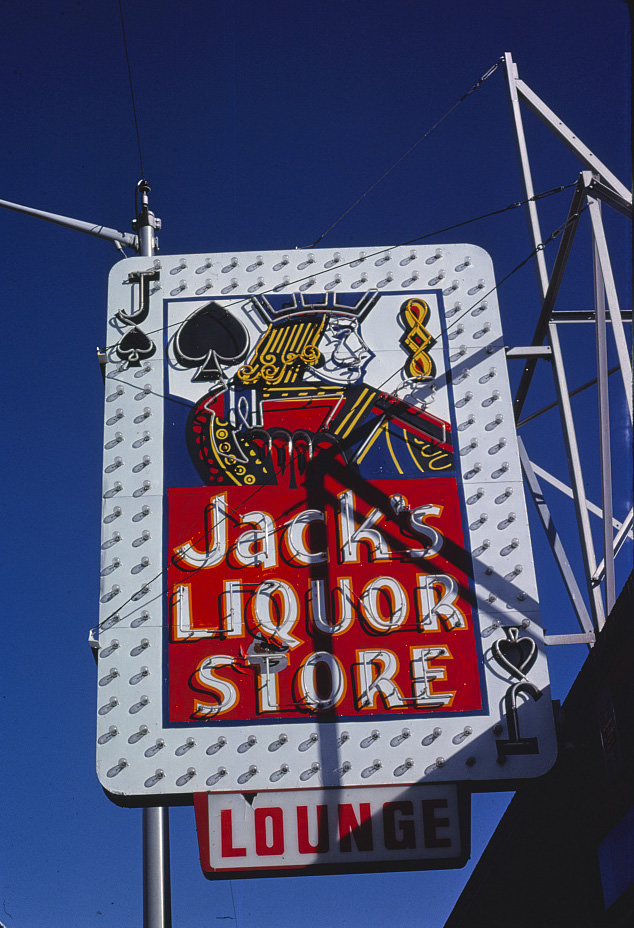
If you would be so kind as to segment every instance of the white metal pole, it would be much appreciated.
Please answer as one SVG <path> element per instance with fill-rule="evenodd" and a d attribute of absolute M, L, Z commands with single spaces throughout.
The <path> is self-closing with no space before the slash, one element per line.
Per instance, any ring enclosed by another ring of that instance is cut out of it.
<path fill-rule="evenodd" d="M 620 525 L 614 538 L 613 548 L 614 552 L 614 557 L 616 557 L 623 543 L 628 536 L 632 539 L 632 527 L 634 523 L 634 509 L 631 508 L 624 521 Z M 605 558 L 597 567 L 593 579 L 597 582 L 602 582 L 605 572 Z M 613 524 L 619 521 L 613 519 Z"/>
<path fill-rule="evenodd" d="M 169 844 L 169 809 L 165 807 L 151 807 L 143 809 L 143 928 L 172 928 Z"/>
<path fill-rule="evenodd" d="M 143 928 L 172 928 L 169 841 L 169 809 L 163 806 L 143 808 Z M 155 252 L 155 243 L 154 230 L 156 226 L 155 216 L 148 209 L 148 196 L 150 189 L 145 181 L 141 180 L 137 186 L 141 196 L 141 208 L 136 220 L 136 230 L 139 241 L 139 254 L 151 257 Z"/>
<path fill-rule="evenodd" d="M 67 228 L 120 244 L 138 251 L 138 240 L 136 235 L 120 232 L 102 225 L 88 222 L 41 210 L 4 200 L 0 200 L 0 207 L 4 208 L 60 225 Z"/>
<path fill-rule="evenodd" d="M 595 629 L 599 632 L 604 625 L 605 617 L 600 589 L 595 585 L 592 578 L 596 570 L 596 560 L 589 518 L 581 463 L 574 426 L 570 398 L 556 324 L 551 321 L 548 327 L 548 337 L 553 356 L 553 370 L 564 441 L 566 449 L 580 540 L 586 580 Z"/>
<path fill-rule="evenodd" d="M 632 375 L 631 357 L 628 348 L 623 325 L 618 297 L 614 280 L 606 238 L 601 215 L 601 202 L 591 195 L 592 187 L 592 182 L 589 187 L 588 201 L 593 233 L 594 246 L 603 280 L 603 284 L 610 313 L 610 318 L 625 391 L 625 398 L 629 412 L 630 422 L 633 418 Z"/>
<path fill-rule="evenodd" d="M 515 91 L 548 127 L 579 159 L 590 171 L 600 176 L 621 197 L 630 204 L 632 203 L 632 193 L 564 123 L 557 116 L 538 96 L 533 90 L 515 75 L 517 79 L 515 83 Z"/>
<path fill-rule="evenodd" d="M 504 57 L 506 74 L 517 145 L 526 197 L 528 221 L 535 249 L 542 242 L 536 203 L 531 199 L 534 195 L 534 191 L 522 118 L 516 83 L 518 79 L 517 67 L 510 53 L 506 53 Z M 536 267 L 542 302 L 545 300 L 549 282 L 549 278 L 543 250 L 539 249 L 535 255 Z"/>
<path fill-rule="evenodd" d="M 602 485 L 603 537 L 605 572 L 605 598 L 606 614 L 609 615 L 615 602 L 615 576 L 612 520 L 613 516 L 610 441 L 609 397 L 608 392 L 607 340 L 605 306 L 605 293 L 604 280 L 595 236 L 593 234 L 593 253 L 597 370 L 599 411 L 600 449 Z"/>
<path fill-rule="evenodd" d="M 577 616 L 581 629 L 585 634 L 593 631 L 593 622 L 587 610 L 580 590 L 542 492 L 535 472 L 526 452 L 522 439 L 518 435 L 518 446 L 521 465 L 530 491 L 537 509 L 563 580 Z"/>
<path fill-rule="evenodd" d="M 532 346 L 538 346 L 543 343 L 561 284 L 574 239 L 585 195 L 585 182 L 582 174 L 578 181 L 563 231 L 546 294 L 543 300 L 541 312 L 535 330 Z M 514 401 L 514 414 L 517 423 L 520 417 L 537 363 L 537 356 L 527 357 Z"/>

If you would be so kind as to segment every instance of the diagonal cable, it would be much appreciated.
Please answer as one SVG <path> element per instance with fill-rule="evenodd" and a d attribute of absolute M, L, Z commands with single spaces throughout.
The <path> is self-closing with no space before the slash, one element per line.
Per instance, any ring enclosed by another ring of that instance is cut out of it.
<path fill-rule="evenodd" d="M 443 116 L 438 120 L 415 142 L 353 203 L 308 247 L 315 247 L 330 232 L 368 195 L 404 160 L 417 148 L 419 144 L 423 141 L 464 101 L 490 77 L 504 60 L 503 56 L 458 100 L 447 110 Z"/>
<path fill-rule="evenodd" d="M 530 202 L 546 198 L 568 189 L 576 185 L 576 182 L 558 186 L 549 190 L 538 193 L 522 201 L 516 201 L 504 207 L 425 233 L 404 241 L 377 250 L 365 256 L 367 260 L 386 254 L 397 248 L 408 246 L 484 219 L 492 217 L 523 206 Z M 285 286 L 291 288 L 304 282 L 330 273 L 329 269 L 324 269 L 288 282 Z M 181 325 L 181 322 L 175 322 L 149 331 L 145 334 L 151 335 L 158 334 Z M 235 306 L 241 306 L 246 299 L 242 297 L 223 304 L 227 310 Z M 348 266 L 358 259 L 354 258 L 349 261 L 338 264 L 339 268 Z M 261 291 L 260 296 L 277 291 L 273 288 Z M 527 261 L 532 257 L 532 252 Z"/>
<path fill-rule="evenodd" d="M 137 115 L 133 85 L 131 66 L 128 50 L 125 25 L 122 4 L 122 0 L 118 0 L 122 31 L 128 74 L 134 120 L 140 163 L 141 173 L 141 177 L 145 178 L 144 166 L 142 157 L 140 137 Z"/>

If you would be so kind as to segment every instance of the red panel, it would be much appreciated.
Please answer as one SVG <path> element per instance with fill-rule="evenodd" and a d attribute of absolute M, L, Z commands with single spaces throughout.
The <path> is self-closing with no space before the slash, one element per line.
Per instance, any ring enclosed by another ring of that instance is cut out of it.
<path fill-rule="evenodd" d="M 328 475 L 312 488 L 246 487 L 172 489 L 169 493 L 169 585 L 171 630 L 169 648 L 169 723 L 209 719 L 228 721 L 280 718 L 376 716 L 478 711 L 482 706 L 468 582 L 470 559 L 464 550 L 457 485 L 454 477 L 392 481 L 362 481 L 349 486 L 345 467 L 336 476 Z M 194 553 L 181 553 L 190 544 Z"/>

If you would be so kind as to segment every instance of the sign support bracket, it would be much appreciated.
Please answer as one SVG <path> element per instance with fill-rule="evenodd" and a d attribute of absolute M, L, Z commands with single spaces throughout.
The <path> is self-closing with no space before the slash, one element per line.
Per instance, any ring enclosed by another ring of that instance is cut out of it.
<path fill-rule="evenodd" d="M 527 198 L 533 197 L 533 184 L 520 107 L 522 102 L 528 105 L 554 134 L 580 159 L 586 169 L 580 173 L 551 275 L 546 268 L 536 203 L 528 203 L 529 229 L 533 246 L 541 301 L 541 311 L 533 340 L 533 348 L 545 342 L 549 347 L 577 520 L 588 600 L 595 632 L 599 632 L 615 600 L 614 558 L 628 529 L 620 530 L 614 539 L 613 499 L 609 436 L 606 301 L 613 332 L 630 420 L 632 416 L 631 365 L 600 211 L 601 201 L 629 219 L 632 207 L 632 194 L 519 77 L 517 66 L 509 52 L 504 57 L 507 84 L 523 183 Z M 585 209 L 589 210 L 592 232 L 592 250 L 594 277 L 594 310 L 587 319 L 596 325 L 597 386 L 598 390 L 603 532 L 603 558 L 598 566 L 588 515 L 582 467 L 559 339 L 555 304 L 581 214 Z M 554 530 L 529 459 L 523 451 L 524 470 L 575 612 L 584 631 L 587 614 L 559 539 Z M 514 402 L 516 422 L 520 417 L 539 354 L 528 355 Z"/>
<path fill-rule="evenodd" d="M 0 207 L 54 223 L 64 227 L 113 242 L 117 246 L 124 246 L 139 252 L 139 239 L 137 235 L 121 232 L 101 225 L 80 220 L 41 210 L 4 200 L 0 200 Z"/>
<path fill-rule="evenodd" d="M 143 874 L 144 928 L 171 928 L 171 909 L 168 808 L 163 807 L 143 808 Z M 137 234 L 124 233 L 98 224 L 83 221 L 0 199 L 0 207 L 48 221 L 58 225 L 112 242 L 118 247 L 124 246 L 132 249 L 142 256 L 152 256 L 157 246 L 155 231 L 160 228 L 160 222 L 148 208 L 149 185 L 144 179 L 137 183 L 137 190 L 141 195 L 141 205 L 134 224 Z"/>

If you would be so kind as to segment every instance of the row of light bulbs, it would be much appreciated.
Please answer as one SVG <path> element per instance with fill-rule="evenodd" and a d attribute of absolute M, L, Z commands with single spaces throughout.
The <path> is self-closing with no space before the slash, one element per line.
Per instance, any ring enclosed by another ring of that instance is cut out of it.
<path fill-rule="evenodd" d="M 355 260 L 345 263 L 354 268 L 375 257 L 374 265 L 379 267 L 394 259 L 390 250 L 386 250 L 378 256 L 374 255 L 368 256 L 365 251 L 360 251 L 358 256 Z M 302 261 L 295 266 L 301 271 L 305 270 L 316 262 L 315 254 L 301 252 Z M 264 259 L 263 255 L 257 255 L 251 264 L 245 268 L 247 273 L 254 273 L 264 265 Z M 178 263 L 169 270 L 170 275 L 175 276 L 188 268 L 188 258 L 181 258 Z M 342 252 L 334 252 L 331 258 L 324 262 L 323 267 L 329 269 L 336 266 L 342 262 Z M 208 256 L 202 264 L 195 269 L 195 273 L 199 275 L 209 272 L 214 266 L 212 259 Z M 237 256 L 233 256 L 221 269 L 221 273 L 230 273 L 240 266 Z M 404 267 L 418 259 L 420 253 L 415 249 L 411 249 L 409 255 L 399 260 L 399 265 Z M 432 265 L 443 258 L 443 252 L 442 248 L 436 248 L 433 253 L 425 259 L 425 264 Z M 271 268 L 278 273 L 291 263 L 289 255 L 284 254 L 278 262 Z M 462 272 L 472 265 L 471 257 L 467 256 L 453 269 L 457 273 Z M 160 259 L 156 259 L 153 263 L 156 270 L 161 270 L 162 266 Z M 442 270 L 437 273 L 438 279 L 443 279 L 446 271 Z"/>
<path fill-rule="evenodd" d="M 260 773 L 257 764 L 250 764 L 236 779 L 241 786 Z M 307 781 L 321 770 L 321 763 L 314 761 L 299 774 L 300 781 Z M 206 781 L 207 787 L 216 785 L 228 775 L 228 769 L 221 765 Z M 154 757 L 165 748 L 165 739 L 159 738 L 143 752 L 146 758 Z M 401 776 L 415 766 L 414 758 L 408 757 L 393 769 L 393 776 Z M 275 783 L 292 771 L 289 763 L 282 763 L 268 778 Z M 360 772 L 365 780 L 383 767 L 383 761 L 375 759 Z M 442 728 L 436 727 L 420 741 L 422 746 L 429 747 L 442 735 Z M 136 744 L 150 733 L 147 725 L 141 725 L 138 730 L 128 737 L 128 743 Z M 176 779 L 176 786 L 183 786 L 197 775 L 196 767 L 189 767 L 186 772 Z M 221 735 L 206 751 L 206 755 L 214 755 L 227 745 L 227 739 Z M 465 726 L 451 740 L 456 745 L 463 743 L 473 732 L 472 726 Z M 390 740 L 391 747 L 398 747 L 412 735 L 410 729 L 404 727 L 400 734 Z M 173 752 L 177 756 L 183 756 L 196 745 L 195 739 L 190 737 Z M 166 773 L 160 768 L 144 782 L 145 787 L 150 788 L 164 779 Z M 268 751 L 273 752 L 288 744 L 288 736 L 284 733 L 268 745 Z M 359 743 L 361 747 L 368 748 L 380 738 L 380 731 L 374 730 Z M 114 777 L 129 765 L 128 759 L 123 758 L 106 773 L 110 777 Z M 257 743 L 257 736 L 251 735 L 235 750 L 243 754 Z M 101 744 L 113 739 L 120 733 L 114 724 L 98 739 Z M 423 771 L 427 775 L 446 765 L 445 758 L 438 757 Z M 319 736 L 315 733 L 297 747 L 299 751 L 305 751 L 318 742 Z M 336 772 L 341 777 L 352 770 L 352 763 L 344 760 Z M 338 745 L 342 747 L 350 738 L 350 734 L 345 730 L 338 736 Z M 476 762 L 474 757 L 468 757 L 465 762 L 467 766 L 473 766 Z M 111 703 L 116 705 L 116 698 L 112 697 Z"/>

